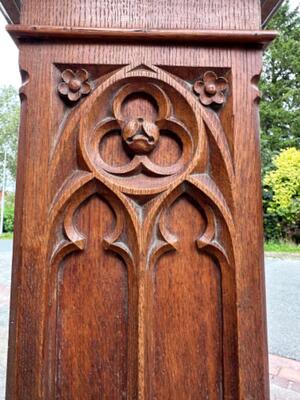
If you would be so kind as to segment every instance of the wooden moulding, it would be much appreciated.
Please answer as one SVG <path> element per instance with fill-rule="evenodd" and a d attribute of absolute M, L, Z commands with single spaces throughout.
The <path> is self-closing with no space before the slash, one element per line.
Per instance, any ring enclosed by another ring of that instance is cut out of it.
<path fill-rule="evenodd" d="M 251 30 L 188 30 L 176 29 L 172 30 L 154 29 L 149 30 L 137 29 L 115 29 L 72 27 L 50 26 L 21 25 L 8 25 L 6 28 L 15 40 L 26 39 L 38 39 L 42 40 L 55 39 L 80 40 L 105 40 L 139 42 L 162 42 L 167 43 L 174 42 L 183 43 L 204 44 L 209 43 L 210 45 L 214 44 L 219 46 L 226 45 L 240 46 L 241 45 L 265 45 L 274 39 L 277 35 L 277 31 Z"/>

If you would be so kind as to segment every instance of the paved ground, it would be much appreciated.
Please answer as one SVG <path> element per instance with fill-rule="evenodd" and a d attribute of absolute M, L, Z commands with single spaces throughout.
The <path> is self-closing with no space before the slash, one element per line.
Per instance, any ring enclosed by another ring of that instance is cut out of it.
<path fill-rule="evenodd" d="M 269 352 L 278 356 L 270 355 L 270 366 L 271 400 L 300 400 L 300 294 L 300 259 L 274 258 L 266 258 L 266 277 L 268 320 Z M 4 400 L 4 390 L 7 344 L 7 333 L 9 298 L 11 251 L 11 241 L 4 241 L 0 240 L 0 400 Z M 299 361 L 292 361 L 285 358 L 288 357 Z"/>
<path fill-rule="evenodd" d="M 281 400 L 281 399 L 286 400 L 290 399 L 292 400 L 296 400 L 300 399 L 300 362 L 291 359 L 280 357 L 276 355 L 269 355 L 269 370 L 271 387 L 274 400 L 276 399 Z"/>
<path fill-rule="evenodd" d="M 270 353 L 298 360 L 300 361 L 300 258 L 290 259 L 266 258 L 266 280 L 267 302 L 268 324 L 269 350 Z"/>
<path fill-rule="evenodd" d="M 7 345 L 8 321 L 9 300 L 10 288 L 10 276 L 11 254 L 11 241 L 6 241 L 0 240 L 0 400 L 4 400 L 5 383 L 6 369 Z"/>
<path fill-rule="evenodd" d="M 11 252 L 12 250 L 12 240 L 0 240 L 0 254 L 2 254 L 2 252 Z"/>

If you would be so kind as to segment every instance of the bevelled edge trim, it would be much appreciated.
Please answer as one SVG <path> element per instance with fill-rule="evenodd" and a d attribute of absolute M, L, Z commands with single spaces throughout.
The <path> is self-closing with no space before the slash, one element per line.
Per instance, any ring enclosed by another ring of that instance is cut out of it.
<path fill-rule="evenodd" d="M 206 43 L 219 45 L 238 45 L 242 46 L 249 45 L 265 45 L 274 39 L 277 35 L 277 31 L 257 30 L 209 30 L 151 29 L 147 30 L 139 29 L 94 28 L 29 25 L 14 24 L 16 25 L 7 25 L 6 29 L 15 40 L 29 39 L 34 40 L 54 40 L 58 39 L 75 40 L 119 41 L 126 42 L 160 42 L 164 43 L 168 42 L 179 43 L 205 44 Z"/>

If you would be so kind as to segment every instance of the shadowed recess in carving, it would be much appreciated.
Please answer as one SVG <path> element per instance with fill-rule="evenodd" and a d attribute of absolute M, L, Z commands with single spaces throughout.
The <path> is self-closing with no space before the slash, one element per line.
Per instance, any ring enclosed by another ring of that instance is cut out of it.
<path fill-rule="evenodd" d="M 125 165 L 129 163 L 132 157 L 124 150 L 124 143 L 118 129 L 109 131 L 104 137 L 99 145 L 99 152 L 102 159 L 106 164 L 113 166 L 121 166 Z"/>
<path fill-rule="evenodd" d="M 163 166 L 170 166 L 175 164 L 180 159 L 183 149 L 183 144 L 179 137 L 175 136 L 172 131 L 166 130 L 160 130 L 160 139 L 156 147 L 153 151 L 149 156 L 150 160 L 156 164 Z M 161 154 L 164 154 L 164 157 L 161 157 Z"/>
<path fill-rule="evenodd" d="M 124 100 L 121 107 L 121 112 L 125 119 L 133 118 L 136 119 L 140 117 L 143 117 L 148 120 L 153 121 L 157 119 L 159 108 L 158 104 L 152 96 L 144 92 L 137 91 L 128 95 Z"/>

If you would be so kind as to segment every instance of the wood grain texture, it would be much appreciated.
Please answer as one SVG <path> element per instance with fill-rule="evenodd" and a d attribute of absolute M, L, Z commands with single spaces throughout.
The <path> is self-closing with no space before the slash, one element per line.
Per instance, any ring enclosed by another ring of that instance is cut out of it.
<path fill-rule="evenodd" d="M 127 272 L 122 260 L 113 254 L 104 251 L 101 240 L 113 227 L 114 223 L 113 212 L 107 204 L 97 197 L 93 197 L 81 206 L 76 222 L 79 230 L 88 233 L 89 237 L 85 253 L 78 255 L 74 253 L 67 258 L 60 267 L 58 287 L 59 316 L 57 338 L 57 356 L 60 361 L 57 367 L 57 397 L 63 399 L 84 398 L 88 394 L 90 398 L 101 398 L 105 392 L 105 398 L 126 398 L 127 378 L 127 319 L 128 297 Z M 91 235 L 89 226 L 92 219 L 97 229 L 97 235 Z M 105 310 L 110 310 L 109 316 Z"/>
<path fill-rule="evenodd" d="M 22 2 L 18 0 L 1 0 L 0 3 L 2 3 L 4 9 L 8 17 L 10 23 L 20 23 L 20 7 Z M 264 26 L 268 20 L 278 8 L 282 2 L 282 0 L 261 0 L 260 3 L 261 9 L 261 13 L 262 25 Z"/>
<path fill-rule="evenodd" d="M 116 28 L 169 29 L 215 29 L 259 29 L 261 21 L 261 6 L 259 0 L 251 0 L 244 2 L 237 0 L 232 0 L 228 3 L 223 0 L 198 1 L 194 0 L 173 1 L 171 0 L 138 2 L 134 0 L 91 0 L 87 1 L 75 0 L 45 0 L 41 3 L 34 0 L 27 0 L 22 3 L 21 24 L 27 24 L 90 27 Z"/>
<path fill-rule="evenodd" d="M 49 39 L 46 43 L 28 39 L 20 42 L 20 62 L 24 83 L 21 90 L 22 110 L 17 188 L 17 224 L 14 245 L 10 340 L 7 392 L 7 400 L 114 399 L 194 399 L 269 400 L 268 386 L 263 263 L 258 114 L 258 84 L 262 52 L 261 47 L 203 45 L 174 43 L 114 43 Z M 60 18 L 66 17 L 63 1 Z M 40 4 L 42 16 L 45 11 L 46 3 Z M 83 18 L 73 10 L 73 18 Z M 227 8 L 222 18 L 227 19 Z"/>
<path fill-rule="evenodd" d="M 198 206 L 192 199 L 184 195 L 177 199 L 170 210 L 168 218 L 168 229 L 177 236 L 178 244 L 177 251 L 160 259 L 155 267 L 154 287 L 155 295 L 153 310 L 153 356 L 154 366 L 151 377 L 152 393 L 153 398 L 164 399 L 200 398 L 219 399 L 223 397 L 222 338 L 222 313 L 221 274 L 218 263 L 205 254 L 199 252 L 194 242 L 206 226 Z"/>

